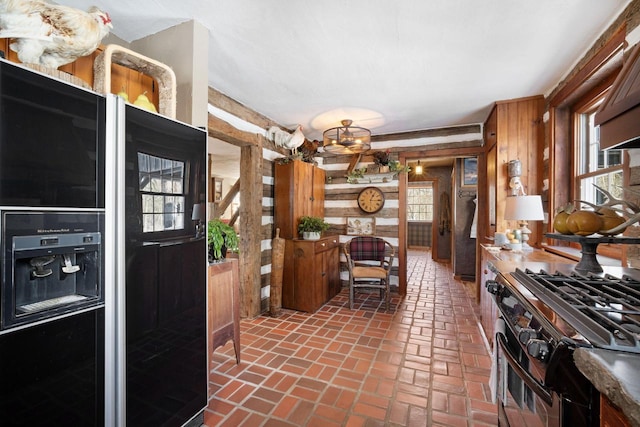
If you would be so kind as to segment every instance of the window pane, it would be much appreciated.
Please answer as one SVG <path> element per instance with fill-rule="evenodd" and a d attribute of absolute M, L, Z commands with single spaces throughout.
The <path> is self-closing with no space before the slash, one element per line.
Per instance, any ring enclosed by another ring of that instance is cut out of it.
<path fill-rule="evenodd" d="M 607 197 L 594 186 L 597 186 L 609 192 L 616 198 L 622 198 L 622 172 L 621 168 L 622 160 L 621 150 L 600 150 L 599 143 L 599 127 L 594 126 L 595 108 L 591 111 L 578 115 L 577 156 L 578 165 L 577 188 L 579 199 L 595 204 L 601 204 L 606 202 Z M 583 176 L 600 171 L 603 173 L 597 175 Z"/>
<path fill-rule="evenodd" d="M 184 162 L 161 158 L 138 152 L 139 186 L 141 192 L 143 216 L 143 232 L 154 232 L 184 228 L 185 201 L 184 192 Z"/>
<path fill-rule="evenodd" d="M 407 192 L 407 208 L 408 212 L 407 217 L 408 221 L 433 221 L 433 188 L 429 186 L 430 187 L 410 187 Z"/>
<path fill-rule="evenodd" d="M 150 232 L 154 231 L 153 225 L 154 226 L 153 218 L 153 214 L 143 214 L 143 232 Z"/>
<path fill-rule="evenodd" d="M 153 196 L 147 194 L 143 194 L 142 197 L 142 209 L 143 213 L 149 213 L 153 212 Z"/>

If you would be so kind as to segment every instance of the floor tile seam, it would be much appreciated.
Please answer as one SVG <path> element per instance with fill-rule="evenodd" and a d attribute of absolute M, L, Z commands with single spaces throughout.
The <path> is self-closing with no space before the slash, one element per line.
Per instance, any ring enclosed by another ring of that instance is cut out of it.
<path fill-rule="evenodd" d="M 243 404 L 249 400 L 249 398 L 254 397 L 253 394 L 249 394 L 242 402 L 238 403 L 224 399 L 218 399 L 221 401 L 234 407 L 231 411 L 222 418 L 219 422 L 222 424 L 232 418 L 235 414 L 237 409 L 240 408 L 248 414 L 241 420 L 244 422 L 253 414 L 264 418 L 263 422 L 254 427 L 264 426 L 268 421 L 275 420 L 280 420 L 289 424 L 291 423 L 285 418 L 273 415 L 278 408 L 279 404 L 282 403 L 283 398 L 278 402 L 269 402 L 263 399 L 256 397 L 256 398 L 268 403 L 273 403 L 273 408 L 266 414 L 257 411 L 246 407 Z M 303 399 L 296 398 L 297 402 L 294 406 L 294 410 Z M 307 418 L 309 418 L 316 413 L 313 410 Z M 220 415 L 217 411 L 213 413 Z M 314 403 L 314 407 L 318 404 Z M 286 415 L 290 415 L 292 411 Z M 214 426 L 206 426 L 209 427 L 216 427 Z"/>
<path fill-rule="evenodd" d="M 261 363 L 257 360 L 250 363 L 245 369 L 246 370 L 253 366 L 270 370 L 274 372 L 278 372 L 284 375 L 295 376 L 299 379 L 302 378 L 306 378 L 311 380 L 318 381 L 317 377 L 308 376 L 307 373 L 314 367 L 312 365 L 304 369 L 304 372 L 300 375 L 295 375 L 291 372 L 281 369 L 290 359 L 295 358 L 307 361 L 311 361 L 308 359 L 292 355 L 290 356 L 285 356 L 286 360 L 276 369 Z M 328 386 L 330 386 L 338 375 L 339 370 L 337 367 L 331 376 L 331 380 L 323 381 Z M 297 384 L 296 380 L 285 392 L 271 387 L 265 387 L 270 390 L 289 394 L 293 388 Z M 326 353 L 336 353 L 328 351 L 325 347 L 322 351 L 321 357 Z M 370 366 L 365 375 L 370 375 L 371 373 L 372 366 Z M 264 388 L 263 382 L 269 378 L 268 377 L 261 383 L 257 385 Z M 237 375 L 229 378 L 239 380 Z M 373 360 L 378 354 L 379 350 L 376 350 Z M 255 384 L 240 380 L 244 383 Z M 332 367 L 329 365 L 322 365 L 326 367 Z M 311 362 L 317 363 L 317 359 Z M 349 371 L 356 372 L 354 369 Z"/>
<path fill-rule="evenodd" d="M 321 402 L 322 392 L 320 392 L 317 399 L 314 401 L 293 396 L 290 394 L 299 381 L 295 381 L 285 390 L 279 390 L 274 387 L 268 387 L 263 385 L 264 381 L 259 384 L 251 383 L 240 379 L 236 376 L 231 378 L 244 384 L 253 386 L 257 388 L 261 387 L 267 390 L 283 394 L 283 398 L 276 402 L 270 402 L 259 397 L 255 397 L 253 392 L 249 394 L 239 402 L 232 401 L 228 398 L 221 398 L 214 395 L 209 398 L 208 401 L 214 399 L 230 405 L 234 407 L 239 407 L 246 411 L 257 415 L 266 417 L 265 422 L 274 419 L 281 420 L 285 422 L 290 422 L 285 418 L 274 416 L 273 413 L 278 407 L 285 397 L 289 396 L 293 397 L 297 400 L 296 405 L 301 401 L 305 401 L 313 404 L 315 409 Z M 252 397 L 268 403 L 273 403 L 274 406 L 267 415 L 254 410 L 245 407 L 244 404 Z M 297 377 L 297 379 L 303 378 L 314 379 L 303 375 L 295 375 L 290 372 L 284 371 L 280 369 L 273 369 L 255 362 L 251 362 L 248 366 L 259 366 L 287 375 Z M 226 421 L 235 412 L 235 408 L 220 421 Z M 315 414 L 315 411 L 311 411 L 308 418 Z M 333 382 L 326 382 L 328 388 Z M 247 415 L 243 420 L 249 417 Z M 230 397 L 235 393 L 232 393 Z M 265 381 L 269 378 L 267 377 Z"/>
<path fill-rule="evenodd" d="M 426 425 L 432 425 L 433 423 L 432 412 L 433 414 L 433 391 L 434 389 L 433 384 L 434 378 L 433 374 L 430 369 L 430 373 L 428 383 L 428 393 L 429 393 L 427 402 L 426 415 L 427 421 Z M 435 327 L 431 327 L 431 342 L 433 343 L 435 337 L 436 329 Z M 433 360 L 434 356 L 435 346 L 431 344 L 430 349 L 430 359 Z M 422 286 L 421 286 L 419 295 L 422 295 Z M 433 307 L 434 313 L 436 308 L 435 303 Z M 435 279 L 434 280 L 434 285 L 437 285 Z M 435 323 L 435 319 L 434 317 L 433 323 Z"/>
<path fill-rule="evenodd" d="M 355 408 L 360 399 L 365 393 L 368 394 L 379 395 L 376 393 L 367 392 L 364 388 L 366 384 L 362 382 L 356 393 L 352 403 L 346 413 L 345 418 L 345 422 L 352 416 L 363 416 L 355 411 Z M 393 390 L 390 397 L 385 397 L 391 402 L 396 402 L 399 385 L 400 369 L 398 370 L 393 380 Z M 408 339 L 405 339 L 400 363 L 398 365 L 399 368 L 403 366 L 406 359 L 406 354 L 408 343 Z M 390 425 L 391 410 L 391 406 L 388 406 L 385 410 L 385 414 L 384 425 Z M 375 364 L 371 363 L 365 375 L 365 379 L 373 374 L 373 370 L 375 369 Z M 377 359 L 382 350 L 378 347 L 375 351 L 372 361 Z M 374 320 L 371 317 L 369 324 Z"/>
<path fill-rule="evenodd" d="M 461 379 L 463 383 L 464 387 L 464 395 L 466 414 L 466 418 L 471 421 L 473 421 L 472 417 L 473 415 L 471 410 L 472 406 L 472 402 L 467 385 L 470 380 L 471 379 L 467 379 L 468 372 L 467 371 L 464 364 L 462 362 L 464 359 L 464 352 L 461 346 L 458 346 L 458 355 L 461 362 Z M 459 321 L 461 316 L 456 314 L 454 310 L 455 326 L 456 332 L 456 336 L 459 331 Z M 474 310 L 471 310 L 477 328 L 480 328 L 480 323 Z M 468 299 L 466 304 L 469 308 L 473 309 L 471 299 Z M 464 316 L 465 318 L 469 315 L 466 312 Z M 460 394 L 455 394 L 458 396 Z M 477 331 L 480 333 L 480 330 Z M 446 393 L 449 395 L 450 393 Z"/>
<path fill-rule="evenodd" d="M 398 387 L 398 381 L 394 381 L 394 389 L 391 400 L 394 400 L 397 395 Z M 406 361 L 406 348 L 408 345 L 408 340 L 403 340 L 405 350 L 402 355 L 402 362 Z M 252 363 L 252 365 L 262 366 L 267 369 L 271 369 L 270 368 L 261 364 L 257 363 Z M 374 318 L 368 318 L 367 327 L 369 327 Z M 361 387 L 358 391 L 358 396 L 360 396 L 364 391 Z M 433 338 L 434 332 L 435 334 L 435 329 L 431 327 L 431 337 Z M 430 390 L 430 394 L 432 391 L 432 379 L 430 379 Z M 382 351 L 378 348 L 375 353 L 377 355 Z M 260 416 L 264 416 L 265 415 L 251 410 Z M 293 330 L 297 330 L 303 323 L 301 323 Z M 429 403 L 427 404 L 431 406 L 431 399 L 428 399 Z M 283 373 L 285 374 L 292 375 L 288 371 Z M 388 421 L 389 416 L 388 412 L 386 417 Z M 335 338 L 331 340 L 334 342 L 337 340 Z M 397 317 L 397 312 L 394 316 L 394 318 Z M 244 408 L 245 411 L 251 411 L 245 408 Z M 431 353 L 433 353 L 433 349 L 432 347 Z M 370 368 L 368 371 L 371 371 L 371 366 Z M 294 356 L 288 356 L 289 358 Z M 353 407 L 353 403 L 351 406 Z M 305 325 L 308 326 L 310 325 Z M 397 380 L 397 375 L 396 378 Z M 274 390 L 277 391 L 279 390 Z M 277 418 L 280 419 L 282 418 Z"/>
<path fill-rule="evenodd" d="M 366 385 L 365 381 L 360 381 L 357 389 L 336 385 L 334 383 L 338 372 L 337 368 L 330 381 L 323 381 L 326 386 L 319 394 L 318 399 L 314 401 L 296 398 L 299 400 L 304 400 L 314 404 L 314 411 L 310 413 L 306 420 L 307 423 L 312 416 L 318 416 L 316 413 L 317 406 L 322 404 L 321 400 L 323 395 L 330 386 L 340 391 L 355 392 L 354 399 L 349 408 L 344 410 L 345 414 L 344 421 L 346 422 L 351 415 L 363 416 L 355 411 L 356 406 L 359 402 L 360 397 L 367 392 L 363 389 Z M 398 386 L 398 381 L 399 371 L 394 379 L 394 390 L 391 396 L 385 397 L 390 402 L 395 402 Z M 371 372 L 373 368 L 373 363 L 364 375 L 365 379 L 370 378 L 389 379 L 383 376 L 375 375 Z M 306 373 L 301 374 L 298 379 L 303 378 L 315 381 L 318 381 L 316 377 L 311 376 Z M 294 382 L 285 392 L 281 392 L 286 396 L 290 396 L 293 388 L 298 382 Z M 385 421 L 386 426 L 389 422 L 391 414 L 389 410 L 390 405 L 386 408 Z M 333 423 L 335 420 L 324 417 L 319 417 Z M 288 420 L 277 417 L 274 418 L 288 422 Z M 274 390 L 273 389 L 266 387 L 270 390 Z M 304 386 L 299 386 L 304 388 Z"/>
<path fill-rule="evenodd" d="M 403 354 L 400 366 L 405 366 L 407 363 L 407 348 L 411 339 L 414 334 L 411 329 L 416 328 L 420 328 L 421 331 L 420 336 L 424 336 L 424 330 L 428 326 L 417 325 L 416 323 L 415 314 L 417 310 L 413 310 L 412 319 L 410 326 L 410 331 L 405 342 L 405 350 Z M 430 368 L 429 371 L 429 379 L 426 386 L 428 395 L 426 396 L 427 402 L 427 407 L 424 408 L 427 415 L 426 424 L 424 425 L 431 425 L 432 421 L 431 416 L 432 410 L 433 376 Z M 422 281 L 415 291 L 416 293 L 416 306 L 423 301 L 423 284 Z M 390 400 L 397 401 L 397 396 L 399 392 L 399 381 L 395 381 L 392 397 Z M 432 324 L 428 328 L 430 332 L 429 338 L 433 341 L 435 333 L 435 329 L 433 326 L 433 321 L 431 321 Z M 433 361 L 433 345 L 430 345 L 429 357 Z M 435 306 L 429 310 L 432 315 L 436 307 Z M 389 422 L 390 413 L 388 413 L 387 419 L 384 421 Z M 424 322 L 424 320 L 420 319 L 418 323 Z M 406 404 L 411 407 L 411 402 Z M 424 312 L 424 310 L 420 308 L 420 312 Z"/>

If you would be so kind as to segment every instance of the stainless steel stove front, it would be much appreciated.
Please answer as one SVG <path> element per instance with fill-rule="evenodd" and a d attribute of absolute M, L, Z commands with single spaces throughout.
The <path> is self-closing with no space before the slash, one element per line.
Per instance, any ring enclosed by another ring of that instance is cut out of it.
<path fill-rule="evenodd" d="M 548 308 L 526 289 L 514 284 L 504 275 L 498 275 L 495 281 L 489 281 L 484 285 L 493 296 L 505 325 L 502 331 L 495 336 L 498 354 L 499 412 L 499 425 L 508 426 L 530 425 L 547 427 L 580 425 L 588 427 L 598 425 L 597 392 L 577 369 L 573 361 L 572 353 L 577 345 L 589 345 L 559 318 L 552 323 L 548 317 L 554 318 Z"/>

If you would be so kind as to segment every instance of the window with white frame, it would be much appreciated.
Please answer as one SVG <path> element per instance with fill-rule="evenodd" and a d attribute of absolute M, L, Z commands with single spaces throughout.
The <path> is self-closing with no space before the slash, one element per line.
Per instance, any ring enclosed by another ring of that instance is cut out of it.
<path fill-rule="evenodd" d="M 159 157 L 143 153 L 138 153 L 139 185 L 142 199 L 143 233 L 184 229 L 184 212 L 185 206 L 184 183 L 184 174 L 185 166 L 184 162 Z"/>
<path fill-rule="evenodd" d="M 575 155 L 576 169 L 575 182 L 576 194 L 580 200 L 586 201 L 598 205 L 604 203 L 607 199 L 606 195 L 596 187 L 601 188 L 617 198 L 622 198 L 623 173 L 622 168 L 622 150 L 600 150 L 599 127 L 594 124 L 595 113 L 603 98 L 599 98 L 589 105 L 582 111 L 576 112 L 576 148 Z"/>
<path fill-rule="evenodd" d="M 431 183 L 421 183 L 420 186 L 409 187 L 407 191 L 407 207 L 408 211 L 407 216 L 407 221 L 433 221 L 433 188 Z"/>

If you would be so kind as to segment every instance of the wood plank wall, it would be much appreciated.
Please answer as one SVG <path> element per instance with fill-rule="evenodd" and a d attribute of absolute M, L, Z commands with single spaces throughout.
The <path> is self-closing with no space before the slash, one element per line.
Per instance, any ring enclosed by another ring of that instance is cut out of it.
<path fill-rule="evenodd" d="M 387 183 L 365 184 L 349 184 L 346 177 L 347 171 L 352 160 L 352 156 L 336 156 L 319 153 L 316 159 L 319 167 L 325 170 L 327 177 L 325 189 L 325 219 L 330 225 L 329 234 L 338 234 L 342 244 L 352 237 L 346 234 L 346 218 L 353 216 L 366 216 L 357 206 L 356 197 L 364 187 L 375 185 L 385 192 L 385 207 L 375 215 L 376 221 L 376 235 L 384 238 L 396 247 L 396 256 L 398 256 L 399 232 L 399 183 L 398 177 Z M 390 159 L 399 159 L 399 154 L 415 153 L 416 156 L 437 156 L 439 152 L 447 156 L 455 156 L 458 150 L 467 153 L 476 149 L 481 151 L 483 142 L 480 124 L 450 128 L 445 128 L 373 137 L 371 152 L 390 149 Z M 269 294 L 271 263 L 271 248 L 270 243 L 275 233 L 273 226 L 274 168 L 274 160 L 284 155 L 270 141 L 266 141 L 263 148 L 263 223 L 261 229 L 261 311 L 266 312 L 269 306 Z M 341 277 L 344 287 L 348 280 L 346 261 L 341 252 Z M 356 167 L 361 168 L 373 164 L 373 156 L 369 154 L 362 156 Z M 399 275 L 398 269 L 399 264 L 397 258 L 392 273 L 391 285 L 398 287 Z M 400 179 L 406 179 L 406 175 L 401 175 Z"/>

